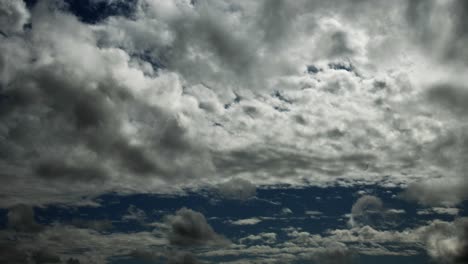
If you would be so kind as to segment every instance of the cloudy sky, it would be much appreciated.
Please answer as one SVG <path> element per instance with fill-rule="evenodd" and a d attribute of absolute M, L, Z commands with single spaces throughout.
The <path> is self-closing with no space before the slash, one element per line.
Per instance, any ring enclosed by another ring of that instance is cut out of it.
<path fill-rule="evenodd" d="M 338 264 L 350 263 L 451 264 L 468 262 L 468 0 L 293 0 L 0 0 L 0 263 L 15 264 L 31 263 L 96 264 L 287 263 Z"/>

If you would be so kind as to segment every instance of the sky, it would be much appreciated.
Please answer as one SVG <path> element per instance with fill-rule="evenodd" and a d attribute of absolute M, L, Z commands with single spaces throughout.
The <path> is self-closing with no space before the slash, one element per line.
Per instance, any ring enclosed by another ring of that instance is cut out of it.
<path fill-rule="evenodd" d="M 468 0 L 397 0 L 391 1 L 345 0 L 0 0 L 0 264 L 79 264 L 219 263 L 236 264 L 302 263 L 319 264 L 461 264 L 468 262 L 468 56 Z"/>

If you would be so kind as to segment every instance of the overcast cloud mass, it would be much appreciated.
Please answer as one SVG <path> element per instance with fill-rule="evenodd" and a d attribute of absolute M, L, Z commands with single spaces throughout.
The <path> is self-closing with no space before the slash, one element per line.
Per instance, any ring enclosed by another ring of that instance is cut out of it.
<path fill-rule="evenodd" d="M 8 263 L 312 263 L 468 263 L 468 131 L 468 0 L 406 0 L 384 1 L 358 0 L 239 0 L 0 0 L 0 263 Z"/>

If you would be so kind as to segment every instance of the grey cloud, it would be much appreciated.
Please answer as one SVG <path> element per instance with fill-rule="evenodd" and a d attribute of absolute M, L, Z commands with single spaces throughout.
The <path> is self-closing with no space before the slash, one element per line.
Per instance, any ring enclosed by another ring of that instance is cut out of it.
<path fill-rule="evenodd" d="M 337 246 L 330 245 L 330 247 L 316 253 L 311 257 L 311 261 L 306 263 L 321 264 L 347 264 L 356 263 L 356 257 L 355 253 L 343 245 Z"/>
<path fill-rule="evenodd" d="M 107 177 L 107 173 L 104 169 L 91 165 L 91 167 L 87 167 L 86 165 L 82 164 L 73 165 L 63 164 L 62 161 L 57 160 L 55 161 L 43 162 L 38 165 L 36 169 L 37 175 L 48 180 L 52 180 L 69 182 L 90 181 L 104 181 Z"/>
<path fill-rule="evenodd" d="M 246 200 L 250 198 L 255 196 L 256 192 L 256 186 L 251 183 L 250 181 L 238 178 L 234 178 L 226 182 L 222 183 L 217 186 L 218 192 L 225 198 L 229 199 Z"/>
<path fill-rule="evenodd" d="M 461 2 L 438 5 L 437 1 L 388 1 L 380 3 L 364 0 L 342 1 L 264 1 L 260 2 L 200 1 L 192 5 L 187 1 L 138 1 L 133 18 L 112 16 L 90 27 L 55 5 L 57 1 L 40 1 L 28 14 L 23 1 L 2 1 L 0 12 L 5 13 L 8 23 L 0 21 L 3 32 L 0 44 L 0 166 L 2 182 L 0 190 L 6 197 L 0 204 L 7 206 L 20 202 L 43 203 L 90 197 L 110 191 L 143 192 L 168 191 L 187 186 L 198 187 L 208 182 L 215 185 L 229 178 L 242 177 L 256 184 L 275 184 L 283 181 L 300 185 L 327 182 L 378 181 L 387 174 L 391 184 L 398 184 L 436 175 L 446 165 L 432 162 L 432 155 L 419 155 L 452 127 L 444 117 L 408 111 L 404 106 L 418 100 L 418 73 L 403 82 L 400 77 L 408 73 L 423 71 L 441 45 L 444 59 L 464 58 L 466 38 L 464 15 L 468 6 Z M 464 91 L 456 87 L 443 91 L 437 87 L 428 92 L 431 100 L 464 115 Z M 429 44 L 424 51 L 407 39 L 412 30 L 423 32 L 417 38 Z M 209 98 L 190 90 L 201 83 L 209 90 Z M 381 78 L 387 85 L 379 90 L 371 84 Z M 278 104 L 288 104 L 288 112 L 272 110 Z M 315 74 L 304 73 L 305 65 L 315 65 Z M 440 76 L 457 68 L 450 63 Z M 270 96 L 272 91 L 280 91 L 283 99 Z M 392 59 L 380 61 L 380 52 Z M 441 28 L 448 38 L 440 38 Z M 32 26 L 21 30 L 29 20 Z M 427 56 L 427 63 L 418 59 Z"/>
<path fill-rule="evenodd" d="M 399 195 L 404 199 L 418 202 L 424 205 L 440 206 L 449 206 L 457 204 L 468 198 L 467 189 L 468 191 L 468 184 L 464 178 L 461 178 L 465 175 L 461 175 L 462 177 L 445 178 L 432 180 L 425 182 L 413 182 Z"/>
<path fill-rule="evenodd" d="M 132 220 L 140 222 L 144 222 L 147 218 L 146 212 L 142 210 L 131 204 L 127 210 L 127 214 L 126 214 L 121 218 L 124 220 L 129 221 L 127 220 Z"/>
<path fill-rule="evenodd" d="M 380 198 L 374 196 L 366 195 L 359 198 L 353 205 L 351 211 L 351 225 L 367 225 L 374 226 L 378 224 L 383 220 L 383 216 L 384 210 L 383 203 Z"/>
<path fill-rule="evenodd" d="M 426 158 L 433 164 L 437 164 L 443 171 L 440 179 L 431 179 L 410 183 L 407 188 L 401 195 L 402 198 L 412 201 L 416 201 L 425 205 L 455 205 L 468 198 L 468 181 L 466 180 L 468 145 L 468 136 L 465 131 L 464 125 L 467 112 L 466 103 L 468 99 L 468 89 L 462 85 L 452 82 L 438 83 L 429 86 L 425 94 L 431 105 L 435 115 L 440 115 L 450 120 L 455 126 L 441 135 L 435 140 L 426 146 L 427 151 Z"/>
<path fill-rule="evenodd" d="M 5 0 L 0 3 L 0 33 L 5 34 L 9 34 L 22 31 L 24 26 L 28 21 L 30 16 L 25 4 L 23 1 Z"/>
<path fill-rule="evenodd" d="M 73 219 L 70 224 L 79 228 L 85 228 L 94 230 L 99 231 L 107 231 L 112 229 L 113 227 L 112 221 L 108 220 L 87 220 L 77 219 Z"/>
<path fill-rule="evenodd" d="M 432 258 L 441 263 L 458 264 L 467 263 L 468 257 L 468 223 L 466 218 L 461 218 L 452 223 L 442 222 L 434 222 L 427 227 L 422 234 L 422 238 L 426 245 L 428 253 Z"/>
<path fill-rule="evenodd" d="M 375 196 L 369 195 L 364 195 L 357 200 L 353 205 L 351 209 L 351 213 L 349 223 L 353 227 L 362 227 L 364 226 L 382 229 L 390 229 L 400 224 L 405 220 L 401 218 L 400 211 L 393 209 L 389 209 L 385 207 L 381 199 Z"/>
<path fill-rule="evenodd" d="M 468 112 L 467 101 L 468 103 L 468 88 L 459 85 L 447 83 L 442 83 L 440 84 L 436 84 L 429 88 L 428 95 L 429 99 L 434 103 L 439 105 L 443 109 L 447 109 L 453 111 L 453 113 L 458 114 L 466 115 Z"/>
<path fill-rule="evenodd" d="M 465 18 L 468 13 L 468 6 L 465 1 L 447 1 L 443 2 L 434 0 L 426 1 L 416 0 L 418 1 L 407 1 L 406 18 L 410 25 L 414 27 L 413 33 L 418 39 L 421 45 L 426 47 L 437 56 L 442 59 L 451 62 L 457 62 L 466 64 L 466 59 L 468 55 L 468 49 L 465 47 L 468 40 L 468 32 L 466 28 L 467 23 Z M 439 32 L 443 32 L 447 37 L 442 40 L 439 36 Z"/>
<path fill-rule="evenodd" d="M 35 55 L 24 60 L 27 70 L 18 70 L 13 67 L 24 63 L 18 59 L 18 63 L 4 63 L 6 85 L 0 91 L 1 104 L 0 108 L 1 164 L 3 173 L 11 176 L 3 178 L 18 186 L 26 177 L 34 184 L 44 186 L 33 191 L 44 197 L 54 192 L 70 193 L 71 188 L 74 193 L 88 189 L 85 185 L 101 186 L 101 190 L 95 189 L 98 193 L 119 185 L 124 188 L 146 178 L 155 178 L 165 181 L 176 181 L 179 177 L 188 178 L 199 173 L 205 175 L 210 173 L 210 157 L 208 151 L 187 137 L 188 128 L 180 124 L 178 113 L 150 103 L 137 96 L 129 85 L 124 85 L 117 79 L 132 71 L 140 72 L 130 67 L 124 51 L 116 49 L 99 49 L 90 29 L 71 16 L 63 14 L 48 0 L 36 5 L 32 12 L 33 27 L 15 40 L 26 44 L 17 46 L 18 51 Z M 140 143 L 136 145 L 121 129 L 126 124 L 134 127 Z M 108 63 L 113 59 L 122 63 L 124 72 L 117 76 L 114 72 L 116 66 Z M 143 178 L 136 181 L 121 181 L 129 176 Z M 154 82 L 154 78 L 141 76 L 145 82 Z M 80 59 L 69 53 L 69 49 L 75 50 Z M 12 60 L 4 53 L 1 57 L 7 61 Z M 50 63 L 43 63 L 44 57 L 49 57 Z M 3 49 L 13 39 L 8 37 Z M 17 199 L 26 203 L 27 198 L 20 199 L 21 192 Z M 50 26 L 55 30 L 44 30 Z M 49 186 L 57 187 L 52 191 Z"/>
<path fill-rule="evenodd" d="M 242 150 L 237 150 L 221 155 L 215 156 L 214 161 L 217 167 L 221 169 L 229 175 L 234 175 L 245 172 L 257 174 L 266 174 L 272 177 L 299 177 L 297 170 L 307 170 L 331 176 L 338 176 L 344 172 L 350 167 L 367 168 L 376 158 L 372 154 L 358 153 L 348 155 L 344 154 L 330 157 L 319 156 L 312 153 L 306 153 L 294 152 L 288 149 L 275 148 L 253 147 Z"/>
<path fill-rule="evenodd" d="M 35 264 L 42 264 L 57 263 L 61 263 L 60 257 L 54 254 L 47 251 L 37 251 L 32 254 L 32 260 L 33 260 Z"/>
<path fill-rule="evenodd" d="M 209 245 L 225 245 L 229 242 L 225 238 L 215 232 L 211 226 L 207 222 L 203 214 L 186 208 L 182 208 L 173 215 L 168 216 L 166 221 L 169 226 L 168 237 L 169 241 L 172 245 L 186 247 Z"/>
<path fill-rule="evenodd" d="M 188 252 L 176 252 L 176 253 L 171 255 L 168 259 L 168 264 L 193 264 L 200 263 L 195 257 L 194 255 Z"/>

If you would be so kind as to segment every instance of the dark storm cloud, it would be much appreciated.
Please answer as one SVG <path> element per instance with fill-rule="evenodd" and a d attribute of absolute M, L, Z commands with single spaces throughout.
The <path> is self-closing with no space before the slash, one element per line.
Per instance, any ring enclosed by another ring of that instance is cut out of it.
<path fill-rule="evenodd" d="M 173 215 L 168 216 L 166 221 L 169 227 L 168 236 L 169 241 L 172 245 L 186 247 L 209 245 L 225 245 L 229 243 L 225 238 L 216 233 L 213 229 L 207 222 L 203 214 L 186 208 L 182 208 Z"/>
<path fill-rule="evenodd" d="M 7 216 L 8 221 L 7 223 L 9 228 L 11 228 L 19 232 L 35 233 L 40 231 L 44 228 L 39 224 L 37 223 L 34 216 L 34 212 L 32 207 L 25 205 L 18 205 L 9 209 Z"/>

